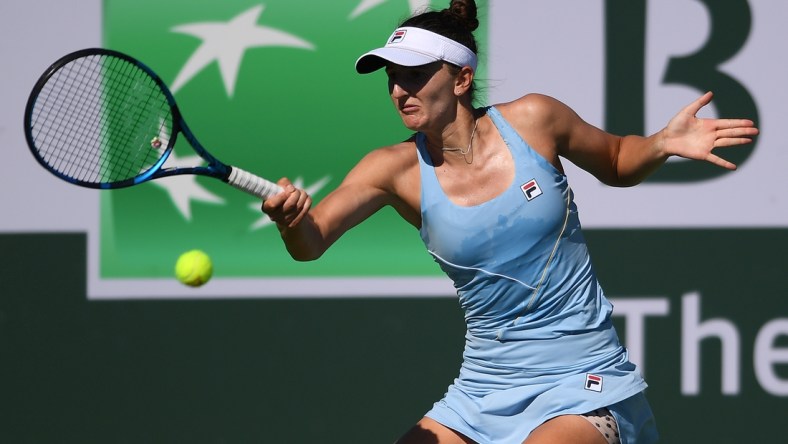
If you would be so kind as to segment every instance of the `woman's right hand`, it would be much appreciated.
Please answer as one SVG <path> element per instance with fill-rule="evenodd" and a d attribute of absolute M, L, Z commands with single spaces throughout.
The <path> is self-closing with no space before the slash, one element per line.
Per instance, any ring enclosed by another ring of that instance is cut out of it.
<path fill-rule="evenodd" d="M 282 187 L 283 191 L 263 201 L 261 209 L 280 229 L 285 228 L 291 228 L 297 225 L 308 212 L 311 207 L 312 201 L 311 197 L 303 190 L 297 188 L 286 178 L 282 178 L 276 183 Z"/>

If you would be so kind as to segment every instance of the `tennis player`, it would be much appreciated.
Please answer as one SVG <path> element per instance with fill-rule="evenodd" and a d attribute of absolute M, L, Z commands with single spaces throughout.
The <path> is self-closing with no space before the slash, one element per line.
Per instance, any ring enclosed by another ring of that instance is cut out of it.
<path fill-rule="evenodd" d="M 736 166 L 713 153 L 713 149 L 749 143 L 758 130 L 745 119 L 698 119 L 695 114 L 713 98 L 709 92 L 679 112 L 664 129 L 648 137 L 611 135 L 587 123 L 563 103 L 544 95 L 530 94 L 510 102 L 479 108 L 472 106 L 477 47 L 473 34 L 478 25 L 474 0 L 452 0 L 448 9 L 414 15 L 394 31 L 383 46 L 359 57 L 355 68 L 362 74 L 385 68 L 391 100 L 406 127 L 416 133 L 406 141 L 372 151 L 354 167 L 338 188 L 311 209 L 311 198 L 285 178 L 278 181 L 285 191 L 263 202 L 262 210 L 276 223 L 289 253 L 298 261 L 316 260 L 344 233 L 388 204 L 419 231 L 428 251 L 454 283 L 467 325 L 464 359 L 459 374 L 446 393 L 421 420 L 398 441 L 402 444 L 433 443 L 548 444 L 648 444 L 658 440 L 655 421 L 643 392 L 647 386 L 638 369 L 628 359 L 611 322 L 612 307 L 604 295 L 591 264 L 561 157 L 569 160 L 610 186 L 631 186 L 640 182 L 672 156 L 705 161 L 733 170 Z"/>

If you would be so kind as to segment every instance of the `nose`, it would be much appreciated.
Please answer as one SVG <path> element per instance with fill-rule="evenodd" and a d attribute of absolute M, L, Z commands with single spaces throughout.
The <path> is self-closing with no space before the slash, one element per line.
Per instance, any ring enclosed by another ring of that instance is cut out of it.
<path fill-rule="evenodd" d="M 389 91 L 392 98 L 400 98 L 404 97 L 408 94 L 407 93 L 403 87 L 399 84 L 395 82 L 390 82 L 389 85 Z"/>

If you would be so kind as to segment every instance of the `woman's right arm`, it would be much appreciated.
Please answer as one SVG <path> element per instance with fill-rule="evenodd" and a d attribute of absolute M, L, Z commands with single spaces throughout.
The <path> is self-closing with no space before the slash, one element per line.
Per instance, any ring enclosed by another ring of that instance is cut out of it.
<path fill-rule="evenodd" d="M 286 177 L 277 182 L 285 190 L 263 202 L 262 209 L 277 226 L 288 251 L 293 258 L 299 261 L 308 261 L 317 259 L 338 239 L 347 231 L 372 215 L 386 205 L 394 205 L 398 199 L 395 191 L 393 171 L 390 167 L 393 156 L 397 156 L 395 147 L 374 150 L 363 158 L 350 172 L 340 185 L 311 209 L 312 200 L 305 191 L 295 188 Z"/>

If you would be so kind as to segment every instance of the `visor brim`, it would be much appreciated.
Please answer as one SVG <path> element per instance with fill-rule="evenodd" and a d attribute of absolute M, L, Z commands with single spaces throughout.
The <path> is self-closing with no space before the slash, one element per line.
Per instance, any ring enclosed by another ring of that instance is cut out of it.
<path fill-rule="evenodd" d="M 374 72 L 383 67 L 388 63 L 411 67 L 416 66 L 421 66 L 441 60 L 439 58 L 427 55 L 402 48 L 383 47 L 371 51 L 361 56 L 356 62 L 355 68 L 359 74 L 366 74 Z"/>

